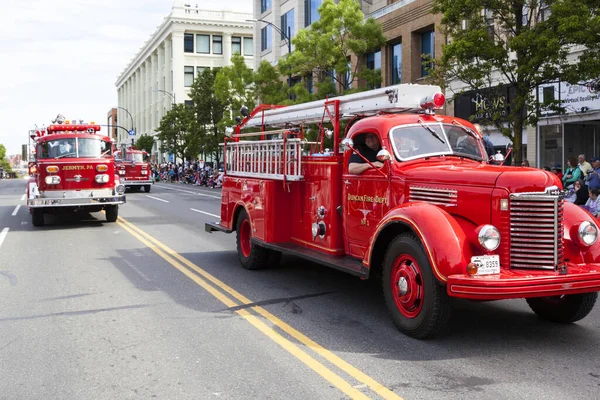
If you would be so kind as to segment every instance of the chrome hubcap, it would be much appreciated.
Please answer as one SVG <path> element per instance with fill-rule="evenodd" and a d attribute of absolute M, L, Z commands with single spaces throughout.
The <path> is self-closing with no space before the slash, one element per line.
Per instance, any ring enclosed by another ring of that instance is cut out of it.
<path fill-rule="evenodd" d="M 403 296 L 407 294 L 408 290 L 408 283 L 405 277 L 400 277 L 400 278 L 398 281 L 398 285 L 399 293 Z"/>

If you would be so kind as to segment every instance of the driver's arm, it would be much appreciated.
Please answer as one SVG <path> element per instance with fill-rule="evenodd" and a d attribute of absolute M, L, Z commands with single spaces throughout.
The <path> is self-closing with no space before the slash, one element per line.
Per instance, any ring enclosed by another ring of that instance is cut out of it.
<path fill-rule="evenodd" d="M 348 172 L 351 174 L 355 174 L 356 175 L 361 174 L 365 171 L 372 168 L 370 164 L 368 163 L 350 163 L 348 168 Z"/>

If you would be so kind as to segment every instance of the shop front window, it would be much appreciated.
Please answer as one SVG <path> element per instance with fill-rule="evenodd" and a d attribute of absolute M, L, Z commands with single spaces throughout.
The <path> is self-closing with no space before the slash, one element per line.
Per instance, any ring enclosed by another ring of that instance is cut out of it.
<path fill-rule="evenodd" d="M 540 166 L 546 166 L 553 168 L 558 164 L 564 171 L 563 154 L 563 133 L 561 125 L 547 125 L 539 127 L 540 133 Z"/>

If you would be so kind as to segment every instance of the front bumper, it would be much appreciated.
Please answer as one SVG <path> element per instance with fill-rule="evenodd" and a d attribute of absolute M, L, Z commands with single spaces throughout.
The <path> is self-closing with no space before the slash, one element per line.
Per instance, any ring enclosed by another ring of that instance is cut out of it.
<path fill-rule="evenodd" d="M 126 180 L 122 179 L 121 182 L 123 184 L 127 187 L 134 186 L 139 186 L 152 185 L 155 181 L 151 179 L 145 180 Z"/>
<path fill-rule="evenodd" d="M 586 264 L 582 265 L 572 264 L 567 264 L 567 274 L 561 274 L 555 271 L 529 270 L 501 270 L 500 274 L 496 275 L 473 276 L 467 275 L 449 275 L 447 282 L 447 292 L 448 296 L 478 300 L 496 300 L 518 298 L 553 296 L 600 291 L 600 264 Z"/>
<path fill-rule="evenodd" d="M 117 205 L 126 203 L 126 195 L 116 195 L 109 197 L 93 197 L 71 198 L 60 198 L 44 197 L 32 198 L 27 200 L 27 206 L 30 208 L 65 207 L 81 207 L 92 206 L 113 205 Z"/>

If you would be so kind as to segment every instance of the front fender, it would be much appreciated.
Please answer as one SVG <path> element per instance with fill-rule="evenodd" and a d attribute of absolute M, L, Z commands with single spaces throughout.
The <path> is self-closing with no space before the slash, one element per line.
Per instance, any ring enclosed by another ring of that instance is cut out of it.
<path fill-rule="evenodd" d="M 593 246 L 588 246 L 580 244 L 578 234 L 578 228 L 582 222 L 587 221 L 594 223 L 600 232 L 598 219 L 581 207 L 569 202 L 565 202 L 564 207 L 564 254 L 565 260 L 576 263 L 596 263 L 600 262 L 600 237 Z"/>
<path fill-rule="evenodd" d="M 472 250 L 467 236 L 455 218 L 439 207 L 426 203 L 408 203 L 392 210 L 379 222 L 366 252 L 366 258 L 362 261 L 366 265 L 370 265 L 371 261 L 374 256 L 373 252 L 377 247 L 377 243 L 385 237 L 384 233 L 395 228 L 393 224 L 401 224 L 408 227 L 420 240 L 428 257 L 434 273 L 437 279 L 443 282 L 447 281 L 447 276 L 460 273 L 465 273 L 466 266 L 472 255 Z"/>

